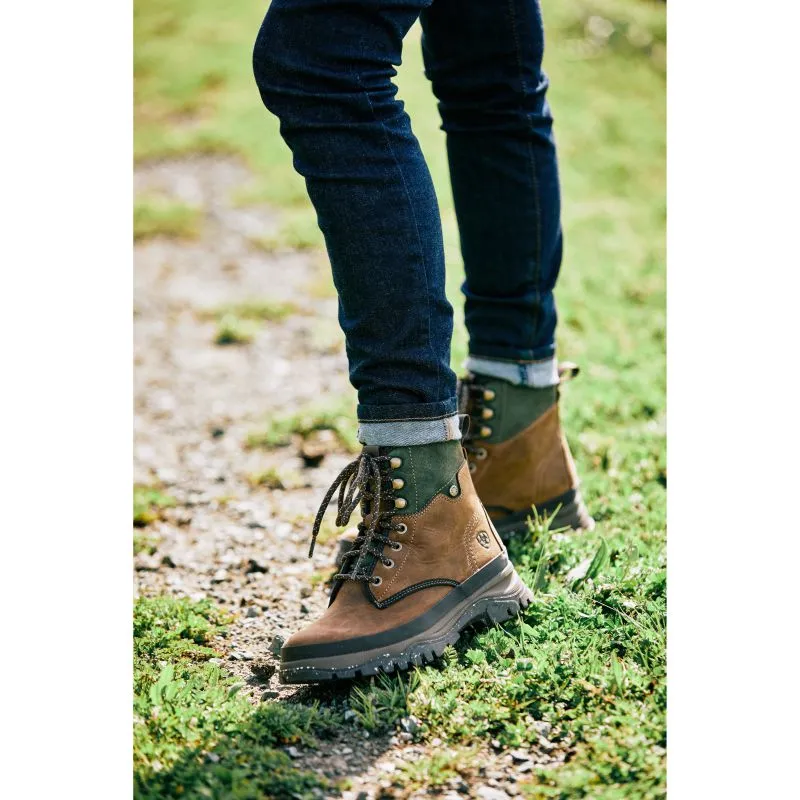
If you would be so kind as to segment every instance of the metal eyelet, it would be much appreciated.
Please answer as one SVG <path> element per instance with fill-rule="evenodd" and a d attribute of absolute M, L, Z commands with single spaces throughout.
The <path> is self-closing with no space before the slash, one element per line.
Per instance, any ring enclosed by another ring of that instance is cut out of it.
<path fill-rule="evenodd" d="M 483 448 L 479 448 L 475 453 L 475 457 L 480 460 L 484 460 L 487 456 L 488 455 L 487 451 Z"/>
<path fill-rule="evenodd" d="M 377 586 L 381 585 L 383 579 L 379 576 L 373 576 L 370 581 L 372 585 Z"/>
<path fill-rule="evenodd" d="M 403 534 L 407 533 L 408 529 L 407 525 L 405 523 L 401 523 L 397 526 L 396 530 L 399 534 Z"/>
<path fill-rule="evenodd" d="M 480 434 L 482 438 L 487 438 L 492 435 L 492 431 L 491 427 L 487 426 L 482 426 L 480 430 Z"/>
<path fill-rule="evenodd" d="M 399 497 L 394 499 L 394 505 L 396 509 L 404 509 L 407 505 L 407 501 L 403 498 Z"/>
<path fill-rule="evenodd" d="M 399 478 L 393 478 L 391 482 L 393 488 L 397 490 L 403 488 L 405 484 L 403 479 Z"/>
<path fill-rule="evenodd" d="M 383 562 L 384 567 L 387 569 L 391 569 L 395 566 L 395 562 L 391 559 L 389 559 L 385 562 Z"/>
<path fill-rule="evenodd" d="M 403 462 L 401 458 L 397 457 L 392 457 L 390 460 L 390 465 L 392 469 L 397 469 L 401 467 Z"/>
<path fill-rule="evenodd" d="M 477 466 L 474 462 L 470 462 L 469 465 L 469 469 L 470 473 L 474 473 L 476 471 L 477 467 Z"/>
<path fill-rule="evenodd" d="M 484 400 L 489 401 L 493 400 L 496 396 L 494 391 L 489 389 L 488 389 L 483 392 L 483 398 Z"/>
<path fill-rule="evenodd" d="M 402 549 L 403 545 L 399 542 L 397 542 L 393 541 L 392 543 L 391 541 L 391 548 L 395 551 L 399 551 Z"/>

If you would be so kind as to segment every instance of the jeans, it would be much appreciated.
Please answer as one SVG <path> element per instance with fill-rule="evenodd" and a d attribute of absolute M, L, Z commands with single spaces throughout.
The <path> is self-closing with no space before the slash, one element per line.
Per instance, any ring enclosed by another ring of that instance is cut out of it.
<path fill-rule="evenodd" d="M 339 321 L 344 332 L 351 380 L 359 396 L 358 418 L 372 439 L 382 422 L 407 433 L 424 429 L 435 439 L 458 437 L 451 420 L 457 410 L 456 379 L 449 362 L 454 312 L 445 295 L 445 265 L 438 203 L 429 172 L 392 79 L 401 60 L 402 39 L 418 17 L 422 21 L 424 66 L 437 99 L 446 141 L 466 279 L 463 285 L 470 354 L 481 362 L 522 364 L 553 361 L 556 314 L 553 292 L 562 256 L 559 185 L 551 114 L 545 97 L 548 81 L 541 68 L 544 40 L 539 0 L 273 0 L 254 44 L 254 74 L 264 104 L 279 118 L 281 134 L 292 151 L 295 168 L 304 178 L 324 236 L 339 297 Z"/>

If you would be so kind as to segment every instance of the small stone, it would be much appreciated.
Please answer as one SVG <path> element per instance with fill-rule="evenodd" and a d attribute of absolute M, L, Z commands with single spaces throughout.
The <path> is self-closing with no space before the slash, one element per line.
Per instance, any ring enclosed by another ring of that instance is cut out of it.
<path fill-rule="evenodd" d="M 344 720 L 348 722 L 354 720 L 356 717 L 356 713 L 351 709 L 349 709 L 344 712 Z"/>
<path fill-rule="evenodd" d="M 270 645 L 270 652 L 274 655 L 279 655 L 285 641 L 284 637 L 279 635 L 275 635 Z"/>
<path fill-rule="evenodd" d="M 249 558 L 246 563 L 245 574 L 264 573 L 268 573 L 268 567 L 265 565 L 255 560 L 257 559 Z"/>
<path fill-rule="evenodd" d="M 259 608 L 255 606 L 249 606 L 245 613 L 245 617 L 250 618 L 254 618 L 260 616 L 261 612 Z"/>
<path fill-rule="evenodd" d="M 516 768 L 517 772 L 522 773 L 526 773 L 531 771 L 534 767 L 534 763 L 531 761 L 527 761 L 518 765 Z"/>
<path fill-rule="evenodd" d="M 220 761 L 220 757 L 218 754 L 214 753 L 208 753 L 206 756 L 206 760 L 213 763 L 217 763 Z"/>
<path fill-rule="evenodd" d="M 438 737 L 433 738 L 430 743 L 432 747 L 437 747 L 441 746 L 442 742 L 442 740 Z"/>
<path fill-rule="evenodd" d="M 274 690 L 267 690 L 261 694 L 261 700 L 264 701 L 272 699 L 279 697 L 279 692 Z"/>
<path fill-rule="evenodd" d="M 356 797 L 356 800 L 371 800 L 370 794 L 369 793 L 365 791 L 360 791 Z"/>
<path fill-rule="evenodd" d="M 538 742 L 538 747 L 546 753 L 550 753 L 551 751 L 555 749 L 556 745 L 548 740 L 544 737 L 540 735 Z"/>
<path fill-rule="evenodd" d="M 162 557 L 161 561 L 161 565 L 170 568 L 176 568 L 176 563 L 168 553 Z"/>
<path fill-rule="evenodd" d="M 348 755 L 353 753 L 353 752 L 352 748 L 346 746 L 342 748 L 341 747 L 340 753 L 343 755 Z"/>
<path fill-rule="evenodd" d="M 213 426 L 210 431 L 212 438 L 218 438 L 222 437 L 225 433 L 225 429 L 217 426 Z"/>
<path fill-rule="evenodd" d="M 520 750 L 512 750 L 509 754 L 511 758 L 514 763 L 523 763 L 530 760 L 530 756 L 527 752 Z"/>
<path fill-rule="evenodd" d="M 545 721 L 533 721 L 533 728 L 541 735 L 545 737 L 549 736 L 552 729 L 551 724 Z"/>
<path fill-rule="evenodd" d="M 247 661 L 251 661 L 255 659 L 255 655 L 250 651 L 241 651 L 240 656 L 242 660 Z"/>
<path fill-rule="evenodd" d="M 156 555 L 151 555 L 144 553 L 140 553 L 135 557 L 134 564 L 136 571 L 157 571 L 161 565 L 161 559 Z"/>
<path fill-rule="evenodd" d="M 284 748 L 285 752 L 293 759 L 298 759 L 302 757 L 302 755 L 298 749 L 292 745 L 288 747 Z"/>
<path fill-rule="evenodd" d="M 412 715 L 408 717 L 405 717 L 400 720 L 400 726 L 403 732 L 413 735 L 419 730 L 420 724 L 418 719 Z"/>
<path fill-rule="evenodd" d="M 260 681 L 264 683 L 268 682 L 276 672 L 277 668 L 275 664 L 267 661 L 259 661 L 250 666 L 251 673 Z"/>
<path fill-rule="evenodd" d="M 309 608 L 305 603 L 301 603 L 300 608 L 300 612 L 305 615 L 306 614 L 310 613 L 310 609 Z"/>
<path fill-rule="evenodd" d="M 490 743 L 492 748 L 496 750 L 498 750 L 502 749 L 502 745 L 498 739 L 492 739 Z"/>
<path fill-rule="evenodd" d="M 212 578 L 212 583 L 219 583 L 224 582 L 228 580 L 228 572 L 224 569 L 218 569 L 214 574 Z"/>
<path fill-rule="evenodd" d="M 476 788 L 475 793 L 476 797 L 482 800 L 508 800 L 509 796 L 506 792 L 501 789 L 483 785 Z"/>

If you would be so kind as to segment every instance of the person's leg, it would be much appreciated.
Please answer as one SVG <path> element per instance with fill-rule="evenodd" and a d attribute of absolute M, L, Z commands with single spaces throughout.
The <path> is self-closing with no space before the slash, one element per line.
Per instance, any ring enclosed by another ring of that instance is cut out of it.
<path fill-rule="evenodd" d="M 542 70 L 544 39 L 539 0 L 501 0 L 495 4 L 479 0 L 438 0 L 422 14 L 426 71 L 438 99 L 447 146 L 465 273 L 465 319 L 469 334 L 469 353 L 472 358 L 497 359 L 516 364 L 553 359 L 556 316 L 553 290 L 559 271 L 562 253 L 559 182 L 550 110 L 546 100 L 547 79 Z"/>
<path fill-rule="evenodd" d="M 502 535 L 524 527 L 531 505 L 550 513 L 560 509 L 555 523 L 589 528 L 593 524 L 580 499 L 575 468 L 560 426 L 557 403 L 559 380 L 555 356 L 556 309 L 553 293 L 562 258 L 559 182 L 551 113 L 545 96 L 549 81 L 542 70 L 544 34 L 539 0 L 502 0 L 496 4 L 479 0 L 438 0 L 422 14 L 425 67 L 438 100 L 447 147 L 466 278 L 463 288 L 469 343 L 468 369 L 472 374 L 462 385 L 462 410 L 473 419 L 466 441 L 475 485 Z"/>
<path fill-rule="evenodd" d="M 428 0 L 374 0 L 360 4 L 328 0 L 273 0 L 254 48 L 254 72 L 265 105 L 280 118 L 282 134 L 292 150 L 296 169 L 304 176 L 324 234 L 340 299 L 340 320 L 345 333 L 352 382 L 359 392 L 360 437 L 365 446 L 362 454 L 339 475 L 323 501 L 312 531 L 312 551 L 325 508 L 339 489 L 337 523 L 344 526 L 359 505 L 362 516 L 357 535 L 337 574 L 329 607 L 321 619 L 292 636 L 282 647 L 281 679 L 287 682 L 311 682 L 402 669 L 435 658 L 474 620 L 503 621 L 529 603 L 532 595 L 519 579 L 494 528 L 476 494 L 459 439 L 455 378 L 449 366 L 452 310 L 445 297 L 443 250 L 437 204 L 429 173 L 391 80 L 400 58 L 402 38 Z"/>
<path fill-rule="evenodd" d="M 430 0 L 376 0 L 367 4 L 343 3 L 337 0 L 273 0 L 258 36 L 254 51 L 254 73 L 264 104 L 280 118 L 282 135 L 293 152 L 295 169 L 304 177 L 326 242 L 339 299 L 339 318 L 346 337 L 351 381 L 358 392 L 362 442 L 369 444 L 418 444 L 459 437 L 456 421 L 456 378 L 449 365 L 453 310 L 445 295 L 443 246 L 438 206 L 429 171 L 391 79 L 401 59 L 402 38 Z"/>

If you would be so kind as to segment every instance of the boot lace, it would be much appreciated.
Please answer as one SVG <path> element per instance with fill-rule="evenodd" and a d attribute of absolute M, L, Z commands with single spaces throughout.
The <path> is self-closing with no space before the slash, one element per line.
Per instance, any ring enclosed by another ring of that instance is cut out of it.
<path fill-rule="evenodd" d="M 342 563 L 340 572 L 333 579 L 379 583 L 371 574 L 375 558 L 388 567 L 393 563 L 383 553 L 385 546 L 393 544 L 388 534 L 393 531 L 403 531 L 405 527 L 392 522 L 391 510 L 383 508 L 382 501 L 393 499 L 392 484 L 387 474 L 390 461 L 389 457 L 363 452 L 341 471 L 328 490 L 319 508 L 313 526 L 309 557 L 313 554 L 323 517 L 337 489 L 339 493 L 336 526 L 343 527 L 347 525 L 353 512 L 361 505 L 362 516 L 369 519 L 368 524 L 362 519 L 358 525 L 358 534 Z"/>
<path fill-rule="evenodd" d="M 458 389 L 459 405 L 460 412 L 465 416 L 466 424 L 462 433 L 462 445 L 468 458 L 470 472 L 476 469 L 475 461 L 484 459 L 487 454 L 486 449 L 480 445 L 480 441 L 490 436 L 492 431 L 486 421 L 495 415 L 488 403 L 494 398 L 494 394 L 483 385 L 477 382 L 472 375 L 459 381 Z"/>

